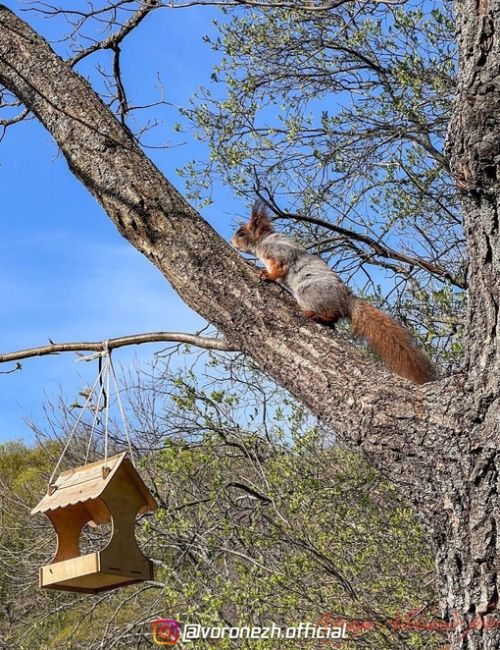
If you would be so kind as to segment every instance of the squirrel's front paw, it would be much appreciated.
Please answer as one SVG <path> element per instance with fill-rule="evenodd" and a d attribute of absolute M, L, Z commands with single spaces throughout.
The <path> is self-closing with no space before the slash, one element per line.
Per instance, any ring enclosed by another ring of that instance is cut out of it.
<path fill-rule="evenodd" d="M 260 279 L 267 281 L 271 281 L 272 279 L 269 275 L 268 271 L 264 269 L 261 269 L 259 275 L 260 275 Z"/>

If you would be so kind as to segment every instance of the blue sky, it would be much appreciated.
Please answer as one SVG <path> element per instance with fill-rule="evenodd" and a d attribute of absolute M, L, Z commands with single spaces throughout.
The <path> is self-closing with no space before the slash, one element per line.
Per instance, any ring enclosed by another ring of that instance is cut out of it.
<path fill-rule="evenodd" d="M 3 235 L 0 241 L 0 353 L 43 344 L 50 338 L 56 341 L 97 340 L 133 333 L 161 330 L 195 331 L 203 325 L 202 319 L 184 305 L 158 271 L 143 257 L 122 239 L 99 205 L 72 175 L 52 139 L 36 121 L 32 120 L 14 127 L 0 145 L 0 224 Z M 180 11 L 163 10 L 148 18 L 123 46 L 123 71 L 132 102 L 142 103 L 158 98 L 157 77 L 159 73 L 166 90 L 166 100 L 182 106 L 202 83 L 208 84 L 214 60 L 212 53 L 201 37 L 210 31 L 215 10 L 195 7 Z M 43 423 L 43 402 L 61 391 L 72 401 L 80 386 L 90 383 L 97 371 L 95 363 L 75 363 L 75 355 L 67 354 L 24 361 L 22 372 L 0 375 L 0 441 L 32 438 L 25 420 L 27 416 Z M 188 133 L 175 134 L 172 127 L 180 118 L 173 109 L 161 112 L 164 122 L 155 133 L 156 142 L 186 143 L 175 147 L 148 152 L 170 180 L 182 191 L 184 185 L 175 170 L 188 160 L 208 156 L 208 150 Z M 228 237 L 235 211 L 244 212 L 244 206 L 237 204 L 223 188 L 218 188 L 215 204 L 202 213 L 223 236 Z M 128 363 L 135 355 L 146 362 L 160 346 L 143 346 L 114 352 L 115 362 Z M 58 35 L 56 23 L 30 14 L 21 15 L 45 36 L 53 40 Z M 12 0 L 6 4 L 17 13 L 26 4 Z M 90 74 L 90 60 L 79 71 Z"/>

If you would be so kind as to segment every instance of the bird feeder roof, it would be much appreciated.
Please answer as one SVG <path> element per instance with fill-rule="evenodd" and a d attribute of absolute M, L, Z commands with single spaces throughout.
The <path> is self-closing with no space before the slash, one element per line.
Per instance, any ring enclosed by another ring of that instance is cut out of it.
<path fill-rule="evenodd" d="M 82 466 L 68 470 L 60 474 L 56 481 L 52 484 L 54 489 L 52 494 L 46 494 L 39 503 L 31 512 L 31 514 L 42 513 L 99 498 L 107 487 L 112 483 L 120 467 L 125 471 L 130 482 L 142 496 L 145 502 L 141 512 L 154 511 L 157 507 L 156 503 L 142 479 L 127 456 L 127 451 L 117 455 Z M 105 466 L 108 472 L 104 478 L 103 469 Z"/>

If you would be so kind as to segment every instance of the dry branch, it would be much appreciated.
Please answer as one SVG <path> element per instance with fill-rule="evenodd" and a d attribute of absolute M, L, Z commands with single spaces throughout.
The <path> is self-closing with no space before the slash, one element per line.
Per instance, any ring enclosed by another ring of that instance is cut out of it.
<path fill-rule="evenodd" d="M 103 352 L 127 346 L 149 343 L 166 342 L 182 343 L 206 349 L 221 351 L 238 351 L 238 347 L 222 339 L 201 336 L 187 333 L 171 332 L 153 332 L 142 334 L 132 335 L 95 342 L 80 342 L 58 343 L 51 342 L 47 345 L 0 354 L 0 363 L 11 362 L 33 357 L 57 354 L 63 352 L 82 352 L 86 351 L 97 352 Z"/>

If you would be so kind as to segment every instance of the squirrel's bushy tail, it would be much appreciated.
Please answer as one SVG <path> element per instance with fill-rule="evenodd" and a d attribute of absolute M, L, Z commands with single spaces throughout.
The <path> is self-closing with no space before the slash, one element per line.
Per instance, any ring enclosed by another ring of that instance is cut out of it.
<path fill-rule="evenodd" d="M 434 370 L 430 362 L 426 357 L 413 343 L 409 332 L 390 317 L 377 309 L 362 299 L 356 298 L 352 301 L 351 312 L 351 324 L 356 335 L 365 338 L 372 349 L 385 363 L 393 372 L 418 384 L 422 384 L 431 381 L 435 378 Z"/>

